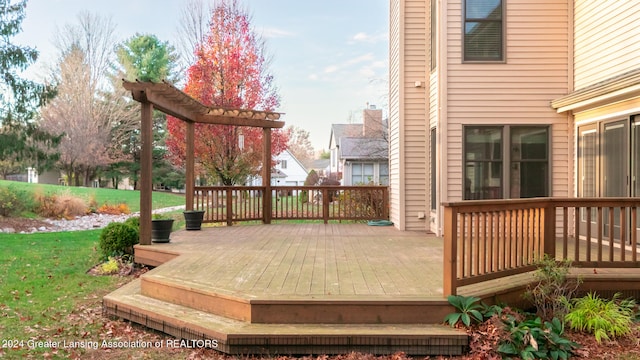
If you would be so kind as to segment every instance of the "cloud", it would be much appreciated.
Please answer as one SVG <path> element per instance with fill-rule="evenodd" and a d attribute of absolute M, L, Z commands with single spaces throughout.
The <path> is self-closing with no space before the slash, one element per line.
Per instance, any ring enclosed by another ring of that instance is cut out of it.
<path fill-rule="evenodd" d="M 359 32 L 354 35 L 351 38 L 349 42 L 351 44 L 364 42 L 369 43 L 377 43 L 383 41 L 387 41 L 388 37 L 388 34 L 386 33 L 369 34 L 365 32 Z"/>
<path fill-rule="evenodd" d="M 326 67 L 324 71 L 326 73 L 332 73 L 338 71 L 340 67 L 336 65 L 333 65 Z"/>
<path fill-rule="evenodd" d="M 364 76 L 368 78 L 372 78 L 376 76 L 377 72 L 378 69 L 382 69 L 386 68 L 386 62 L 382 61 L 374 61 L 368 64 L 367 64 L 359 69 L 359 73 Z"/>
<path fill-rule="evenodd" d="M 308 77 L 308 79 L 314 81 L 318 80 L 318 75 L 314 73 L 312 75 L 311 73 Z"/>
<path fill-rule="evenodd" d="M 263 27 L 261 30 L 261 34 L 266 38 L 280 38 L 291 37 L 295 36 L 295 34 L 291 32 L 282 29 L 271 27 Z"/>
<path fill-rule="evenodd" d="M 374 57 L 372 53 L 368 53 L 363 55 L 350 59 L 343 63 L 343 67 L 349 66 L 364 62 L 370 61 L 374 59 Z"/>

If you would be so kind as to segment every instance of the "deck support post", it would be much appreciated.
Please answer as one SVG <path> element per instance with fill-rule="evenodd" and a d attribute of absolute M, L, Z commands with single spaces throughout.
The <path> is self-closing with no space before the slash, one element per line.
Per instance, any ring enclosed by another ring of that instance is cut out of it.
<path fill-rule="evenodd" d="M 141 104 L 141 149 L 140 188 L 140 245 L 151 245 L 151 232 L 152 194 L 152 155 L 153 143 L 152 120 L 153 106 L 150 102 L 142 101 Z"/>
<path fill-rule="evenodd" d="M 443 293 L 444 297 L 457 294 L 457 240 L 458 236 L 457 231 L 457 223 L 458 211 L 456 207 L 444 206 L 444 223 L 443 274 Z"/>

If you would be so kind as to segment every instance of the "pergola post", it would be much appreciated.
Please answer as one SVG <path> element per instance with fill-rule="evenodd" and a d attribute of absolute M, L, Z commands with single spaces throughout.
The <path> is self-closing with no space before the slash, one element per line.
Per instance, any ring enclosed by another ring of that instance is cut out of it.
<path fill-rule="evenodd" d="M 263 130 L 263 152 L 262 181 L 265 188 L 265 193 L 263 199 L 264 200 L 263 207 L 263 224 L 270 224 L 272 217 L 272 201 L 271 178 L 271 129 L 265 127 Z"/>
<path fill-rule="evenodd" d="M 151 229 L 152 197 L 152 153 L 153 145 L 152 118 L 153 106 L 150 102 L 144 101 L 141 104 L 141 150 L 140 189 L 140 245 L 151 245 L 152 232 Z"/>
<path fill-rule="evenodd" d="M 193 121 L 186 121 L 186 182 L 185 186 L 186 194 L 186 210 L 189 211 L 194 210 L 195 171 L 195 157 L 194 150 L 195 132 L 194 128 L 195 126 Z"/>

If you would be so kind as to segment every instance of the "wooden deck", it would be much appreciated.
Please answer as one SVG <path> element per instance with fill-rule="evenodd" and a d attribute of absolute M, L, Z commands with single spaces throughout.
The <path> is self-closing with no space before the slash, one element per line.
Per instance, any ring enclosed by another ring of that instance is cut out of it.
<path fill-rule="evenodd" d="M 229 353 L 313 354 L 357 351 L 384 354 L 400 351 L 413 355 L 455 355 L 465 351 L 468 339 L 465 333 L 441 324 L 444 316 L 453 311 L 443 296 L 443 240 L 425 232 L 401 232 L 392 227 L 369 226 L 362 224 L 274 224 L 225 227 L 206 227 L 201 231 L 174 231 L 171 243 L 136 246 L 136 262 L 157 267 L 137 280 L 103 298 L 105 313 L 121 317 L 184 339 L 216 339 L 219 350 Z M 483 283 L 460 287 L 458 294 L 479 296 L 489 303 L 521 301 L 520 294 L 532 280 L 531 274 L 520 274 Z M 639 275 L 635 269 L 627 269 L 628 286 L 637 287 Z M 603 273 L 595 279 L 601 283 L 625 276 L 617 271 L 611 274 Z"/>

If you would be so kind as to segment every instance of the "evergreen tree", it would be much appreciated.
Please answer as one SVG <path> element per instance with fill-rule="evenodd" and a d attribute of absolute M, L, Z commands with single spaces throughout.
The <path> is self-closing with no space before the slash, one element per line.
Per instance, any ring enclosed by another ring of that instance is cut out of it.
<path fill-rule="evenodd" d="M 145 35 L 137 34 L 122 43 L 117 48 L 117 56 L 120 67 L 117 79 L 124 78 L 131 82 L 135 80 L 157 82 L 163 81 L 175 82 L 174 73 L 178 57 L 174 47 L 167 42 L 162 42 L 154 35 Z M 166 152 L 164 144 L 166 133 L 166 114 L 154 109 L 153 116 L 153 133 L 154 139 L 153 162 L 154 183 L 167 185 L 168 182 L 176 183 L 169 178 L 176 176 L 176 171 L 165 158 Z M 122 147 L 126 160 L 111 165 L 110 172 L 113 176 L 119 173 L 128 175 L 136 187 L 139 179 L 141 147 L 140 132 L 140 125 L 128 131 L 126 140 Z"/>
<path fill-rule="evenodd" d="M 45 86 L 19 76 L 19 72 L 26 69 L 37 60 L 38 52 L 33 48 L 12 44 L 11 39 L 21 31 L 21 24 L 25 16 L 26 0 L 16 2 L 9 0 L 0 0 L 0 159 L 3 159 L 0 166 L 3 177 L 12 172 L 22 172 L 27 167 L 34 167 L 40 172 L 51 168 L 57 159 L 57 155 L 54 150 L 60 140 L 60 136 L 53 136 L 39 129 L 34 119 L 39 107 L 52 96 L 52 91 Z"/>

